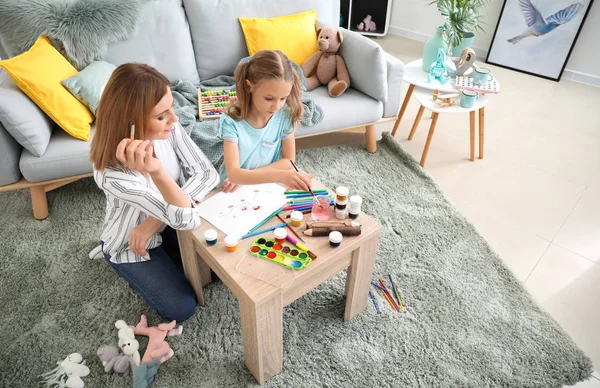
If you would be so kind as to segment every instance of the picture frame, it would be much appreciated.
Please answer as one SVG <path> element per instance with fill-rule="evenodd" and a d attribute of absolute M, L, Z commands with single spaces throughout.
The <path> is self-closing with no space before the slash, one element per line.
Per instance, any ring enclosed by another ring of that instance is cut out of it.
<path fill-rule="evenodd" d="M 559 81 L 561 77 L 587 17 L 594 0 L 556 0 L 549 2 L 545 2 L 538 0 L 505 0 L 496 27 L 488 53 L 486 63 L 555 81 Z"/>

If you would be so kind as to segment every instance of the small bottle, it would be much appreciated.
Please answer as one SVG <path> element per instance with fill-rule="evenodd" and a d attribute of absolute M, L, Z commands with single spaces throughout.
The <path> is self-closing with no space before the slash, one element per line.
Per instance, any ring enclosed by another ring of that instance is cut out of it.
<path fill-rule="evenodd" d="M 216 230 L 212 229 L 209 229 L 205 231 L 204 236 L 207 245 L 211 246 L 216 244 L 218 239 L 218 234 Z"/>
<path fill-rule="evenodd" d="M 349 202 L 350 202 L 349 207 L 349 217 L 352 219 L 356 219 L 360 214 L 361 210 L 362 198 L 357 195 L 353 195 L 355 196 L 351 196 Z"/>
<path fill-rule="evenodd" d="M 293 211 L 290 216 L 292 225 L 296 227 L 298 227 L 302 225 L 303 217 L 303 213 L 299 211 Z"/>
<path fill-rule="evenodd" d="M 238 243 L 239 241 L 237 237 L 231 236 L 226 236 L 224 240 L 227 252 L 233 252 L 237 249 Z"/>
<path fill-rule="evenodd" d="M 336 188 L 336 196 L 338 201 L 346 201 L 348 198 L 349 190 L 347 187 L 343 186 L 340 186 Z"/>
<path fill-rule="evenodd" d="M 339 247 L 343 238 L 342 234 L 338 231 L 334 231 L 329 234 L 329 239 L 330 245 L 332 248 L 336 248 Z"/>
<path fill-rule="evenodd" d="M 346 217 L 347 211 L 344 207 L 344 209 L 340 209 L 336 208 L 335 210 L 335 214 L 336 218 L 340 220 L 344 220 Z"/>
<path fill-rule="evenodd" d="M 345 210 L 347 206 L 348 201 L 347 199 L 342 201 L 341 201 L 336 198 L 335 203 L 335 205 L 336 209 L 343 210 Z"/>
<path fill-rule="evenodd" d="M 287 231 L 283 228 L 277 228 L 274 230 L 274 234 L 275 240 L 279 243 L 285 243 L 287 235 Z"/>

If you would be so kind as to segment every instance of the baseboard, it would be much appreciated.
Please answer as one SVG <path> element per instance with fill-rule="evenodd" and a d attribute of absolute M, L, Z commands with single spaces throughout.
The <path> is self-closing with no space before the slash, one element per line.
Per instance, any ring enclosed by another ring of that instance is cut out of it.
<path fill-rule="evenodd" d="M 592 75 L 568 69 L 565 69 L 562 76 L 561 80 L 569 80 L 598 87 L 600 87 L 600 76 Z M 430 37 L 430 35 L 405 29 L 395 26 L 389 26 L 388 33 L 398 36 L 417 41 L 424 42 Z M 478 58 L 482 58 L 483 62 L 488 54 L 488 48 L 473 47 Z"/>

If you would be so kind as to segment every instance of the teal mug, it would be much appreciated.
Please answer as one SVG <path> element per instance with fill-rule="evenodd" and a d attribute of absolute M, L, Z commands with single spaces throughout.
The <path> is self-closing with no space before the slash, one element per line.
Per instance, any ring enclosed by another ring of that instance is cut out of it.
<path fill-rule="evenodd" d="M 460 103 L 461 107 L 468 109 L 470 109 L 473 107 L 479 96 L 479 95 L 476 91 L 468 90 L 464 90 L 461 92 L 461 96 Z"/>
<path fill-rule="evenodd" d="M 493 77 L 489 69 L 482 68 L 478 68 L 474 70 L 473 75 L 473 84 L 482 86 L 489 82 L 493 80 Z"/>

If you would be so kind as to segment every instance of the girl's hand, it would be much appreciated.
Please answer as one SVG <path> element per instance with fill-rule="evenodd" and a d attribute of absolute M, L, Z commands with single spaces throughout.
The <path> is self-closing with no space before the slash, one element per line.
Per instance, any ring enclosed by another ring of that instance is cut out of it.
<path fill-rule="evenodd" d="M 132 229 L 128 242 L 131 249 L 134 253 L 140 256 L 144 256 L 147 254 L 146 249 L 147 243 L 152 236 L 156 233 L 158 229 L 151 223 L 147 222 L 143 222 L 138 225 Z M 160 222 L 159 226 L 163 224 Z"/>
<path fill-rule="evenodd" d="M 235 184 L 230 182 L 228 178 L 226 178 L 223 182 L 221 190 L 226 193 L 229 193 L 234 192 L 238 189 L 240 185 Z"/>
<path fill-rule="evenodd" d="M 310 186 L 310 179 L 305 175 L 299 172 L 294 171 L 290 170 L 273 171 L 280 176 L 280 182 L 287 188 L 291 188 L 297 190 L 308 191 Z"/>
<path fill-rule="evenodd" d="M 147 140 L 142 141 L 138 140 L 123 139 L 119 144 L 116 151 L 116 158 L 125 166 L 132 170 L 150 174 L 158 172 L 162 169 L 162 163 L 154 155 L 153 144 Z"/>

